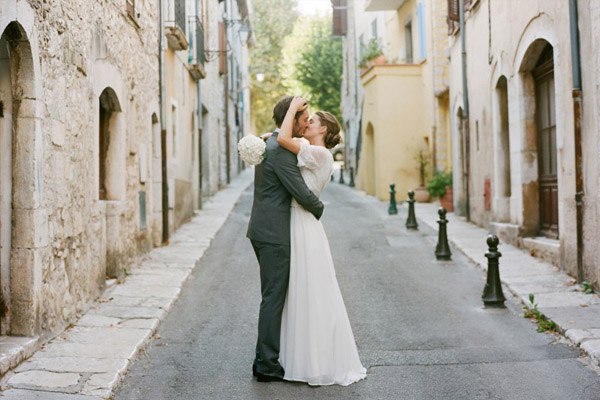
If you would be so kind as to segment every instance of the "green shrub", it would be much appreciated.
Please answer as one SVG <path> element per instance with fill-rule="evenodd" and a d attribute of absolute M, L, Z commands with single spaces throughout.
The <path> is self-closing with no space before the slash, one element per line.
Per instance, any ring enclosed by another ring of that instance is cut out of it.
<path fill-rule="evenodd" d="M 446 173 L 441 171 L 436 171 L 432 177 L 427 184 L 426 188 L 428 192 L 431 196 L 440 198 L 445 194 L 446 188 L 452 186 L 452 176 L 451 172 Z"/>

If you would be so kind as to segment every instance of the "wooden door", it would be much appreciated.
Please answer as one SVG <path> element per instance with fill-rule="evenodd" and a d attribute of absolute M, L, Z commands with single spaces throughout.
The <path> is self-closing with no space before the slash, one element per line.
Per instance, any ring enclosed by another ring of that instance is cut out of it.
<path fill-rule="evenodd" d="M 555 89 L 552 47 L 548 45 L 542 54 L 534 71 L 534 75 L 536 86 L 536 111 L 538 166 L 539 198 L 540 222 L 540 235 L 558 239 L 558 193 L 557 170 L 556 125 L 555 98 Z"/>

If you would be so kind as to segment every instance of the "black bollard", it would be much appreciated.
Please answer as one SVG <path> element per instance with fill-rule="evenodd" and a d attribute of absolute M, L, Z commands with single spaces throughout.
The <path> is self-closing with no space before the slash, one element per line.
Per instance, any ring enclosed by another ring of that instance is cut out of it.
<path fill-rule="evenodd" d="M 485 307 L 492 308 L 504 308 L 505 297 L 504 297 L 501 285 L 499 271 L 499 259 L 502 255 L 498 250 L 499 240 L 497 236 L 493 235 L 489 235 L 487 238 L 487 244 L 489 249 L 485 256 L 488 260 L 487 279 L 486 284 L 483 291 L 482 298 Z"/>
<path fill-rule="evenodd" d="M 349 183 L 349 187 L 355 187 L 354 176 L 354 168 L 352 167 L 349 168 L 350 179 Z"/>
<path fill-rule="evenodd" d="M 415 214 L 414 202 L 415 204 L 414 195 L 414 190 L 413 192 L 412 190 L 408 192 L 408 196 L 409 198 L 407 202 L 408 202 L 408 217 L 406 223 L 406 228 L 415 230 L 418 229 L 418 225 Z"/>
<path fill-rule="evenodd" d="M 395 184 L 391 183 L 393 184 L 390 184 L 390 192 L 389 190 L 390 196 L 390 201 L 388 210 L 388 214 L 391 215 L 395 215 L 398 213 L 397 208 L 395 196 L 396 194 L 395 188 Z"/>
<path fill-rule="evenodd" d="M 332 181 L 334 181 L 334 175 L 332 172 L 330 179 Z"/>
<path fill-rule="evenodd" d="M 451 260 L 451 253 L 450 248 L 448 243 L 447 232 L 447 227 L 448 221 L 446 218 L 446 208 L 440 207 L 438 211 L 439 218 L 438 223 L 439 224 L 438 241 L 435 252 L 436 258 L 438 260 Z"/>
<path fill-rule="evenodd" d="M 339 184 L 343 184 L 345 183 L 344 178 L 344 168 L 342 165 L 340 168 L 340 173 Z"/>

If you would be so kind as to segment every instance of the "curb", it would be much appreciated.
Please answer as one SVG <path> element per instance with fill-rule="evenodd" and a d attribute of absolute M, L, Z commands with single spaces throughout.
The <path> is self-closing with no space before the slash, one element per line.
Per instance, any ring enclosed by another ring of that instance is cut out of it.
<path fill-rule="evenodd" d="M 592 364 L 600 367 L 600 327 L 580 329 L 568 326 L 558 316 L 556 311 L 563 307 L 574 307 L 574 304 L 560 305 L 561 295 L 565 302 L 575 303 L 580 299 L 585 299 L 586 303 L 580 303 L 579 307 L 586 308 L 592 306 L 600 307 L 600 300 L 598 296 L 582 295 L 578 285 L 573 284 L 574 279 L 548 263 L 539 260 L 525 253 L 520 249 L 505 243 L 501 244 L 506 248 L 513 249 L 522 254 L 517 257 L 530 258 L 531 262 L 540 265 L 547 264 L 548 268 L 542 273 L 551 276 L 556 281 L 564 283 L 564 287 L 550 289 L 546 292 L 541 292 L 540 296 L 554 296 L 550 303 L 544 306 L 544 300 L 538 307 L 543 316 L 555 323 L 557 332 L 588 355 Z M 467 249 L 453 237 L 449 234 L 448 239 L 451 246 L 462 254 L 479 269 L 485 272 L 487 271 L 487 265 L 484 261 L 484 255 L 487 249 L 482 238 L 482 247 L 481 254 L 477 255 Z M 501 284 L 525 307 L 530 308 L 528 297 L 529 291 L 520 290 L 507 279 L 503 278 L 501 273 Z M 417 215 L 418 222 L 433 231 L 438 232 L 437 224 Z M 486 230 L 470 223 L 473 229 Z M 551 315 L 554 309 L 556 316 Z M 576 324 L 573 319 L 570 323 Z M 468 224 L 465 220 L 460 222 Z M 581 296 L 588 296 L 587 299 Z M 458 221 L 454 217 L 454 222 Z M 500 267 L 502 272 L 502 264 Z"/>
<path fill-rule="evenodd" d="M 167 246 L 155 248 L 145 255 L 139 264 L 132 267 L 127 277 L 122 283 L 110 285 L 81 318 L 72 326 L 44 345 L 28 359 L 6 374 L 0 382 L 3 390 L 0 395 L 4 399 L 108 399 L 121 381 L 133 359 L 155 337 L 157 328 L 180 295 L 182 286 L 199 262 L 243 193 L 253 181 L 253 169 L 247 169 L 234 179 L 230 185 L 210 198 L 191 220 L 174 232 Z"/>

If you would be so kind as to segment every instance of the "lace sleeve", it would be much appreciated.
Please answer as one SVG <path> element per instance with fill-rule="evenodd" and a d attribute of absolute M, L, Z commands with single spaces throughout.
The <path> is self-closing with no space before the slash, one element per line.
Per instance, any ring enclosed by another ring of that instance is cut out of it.
<path fill-rule="evenodd" d="M 313 146 L 311 146 L 309 142 L 305 139 L 299 139 L 298 141 L 300 145 L 300 150 L 297 156 L 298 163 L 298 167 L 304 167 L 311 170 L 317 169 L 319 166 L 318 162 L 313 151 Z"/>

